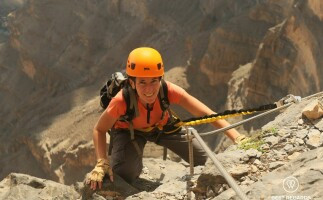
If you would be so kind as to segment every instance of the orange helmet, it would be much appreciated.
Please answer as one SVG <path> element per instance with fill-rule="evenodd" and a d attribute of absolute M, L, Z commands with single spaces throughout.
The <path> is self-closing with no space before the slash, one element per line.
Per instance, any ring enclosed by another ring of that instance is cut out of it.
<path fill-rule="evenodd" d="M 152 48 L 146 47 L 141 47 L 133 50 L 129 55 L 126 67 L 126 72 L 128 76 L 137 77 L 159 77 L 164 75 L 164 68 L 162 59 L 160 53 L 156 50 Z"/>

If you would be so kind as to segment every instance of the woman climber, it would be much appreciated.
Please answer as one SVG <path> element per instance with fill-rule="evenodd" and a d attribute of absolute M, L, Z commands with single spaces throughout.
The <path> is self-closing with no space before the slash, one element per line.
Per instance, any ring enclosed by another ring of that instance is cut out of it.
<path fill-rule="evenodd" d="M 169 130 L 169 124 L 174 125 L 174 121 L 179 120 L 174 118 L 168 107 L 168 104 L 176 104 L 185 109 L 193 115 L 199 117 L 216 113 L 198 100 L 189 94 L 182 88 L 170 82 L 163 80 L 164 72 L 164 67 L 161 55 L 158 51 L 152 48 L 144 47 L 133 49 L 129 55 L 126 66 L 126 73 L 128 77 L 126 85 L 111 101 L 106 109 L 100 117 L 93 130 L 93 138 L 97 160 L 95 168 L 91 172 L 88 181 L 90 185 L 91 189 L 101 188 L 104 175 L 108 174 L 112 182 L 114 172 L 125 180 L 130 183 L 139 176 L 143 168 L 142 157 L 143 150 L 147 141 L 155 142 L 159 145 L 166 147 L 178 155 L 186 161 L 188 161 L 188 148 L 186 139 L 180 136 L 186 133 L 180 128 L 173 127 L 172 131 Z M 203 165 L 206 161 L 206 154 L 197 141 L 193 138 L 193 145 L 194 165 Z M 232 141 L 236 143 L 243 139 L 244 135 L 239 134 L 235 129 L 231 129 L 224 132 Z M 212 123 L 216 128 L 222 128 L 231 125 L 225 120 L 218 120 Z M 110 136 L 111 154 L 108 161 L 106 145 L 106 133 L 109 131 Z M 127 119 L 130 109 L 133 116 L 131 120 Z"/>

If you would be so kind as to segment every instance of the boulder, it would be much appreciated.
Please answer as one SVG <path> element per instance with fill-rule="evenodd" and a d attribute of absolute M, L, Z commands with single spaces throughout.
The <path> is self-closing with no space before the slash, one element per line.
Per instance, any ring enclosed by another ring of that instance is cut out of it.
<path fill-rule="evenodd" d="M 0 200 L 15 199 L 15 200 L 38 199 L 76 199 L 80 197 L 80 196 L 77 192 L 73 187 L 61 184 L 53 181 L 42 179 L 27 175 L 23 174 L 15 173 L 11 173 L 4 179 L 0 183 Z"/>
<path fill-rule="evenodd" d="M 302 114 L 309 119 L 312 120 L 318 119 L 322 117 L 323 115 L 323 106 L 321 102 L 317 99 L 316 99 L 311 102 L 302 110 Z"/>

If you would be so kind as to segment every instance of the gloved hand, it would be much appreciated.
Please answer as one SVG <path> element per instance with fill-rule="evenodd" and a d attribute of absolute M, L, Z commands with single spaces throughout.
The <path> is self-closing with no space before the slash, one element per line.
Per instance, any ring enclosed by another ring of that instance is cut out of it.
<path fill-rule="evenodd" d="M 301 102 L 302 98 L 299 96 L 295 96 L 291 94 L 288 94 L 288 95 L 284 97 L 275 103 L 277 106 L 278 107 L 291 103 L 297 103 Z"/>
<path fill-rule="evenodd" d="M 105 174 L 109 174 L 110 179 L 113 183 L 113 174 L 112 170 L 109 165 L 109 161 L 106 159 L 98 159 L 95 168 L 90 172 L 90 176 L 88 177 L 87 184 L 91 184 L 91 189 L 95 190 L 98 183 L 100 190 L 102 186 L 102 184 L 103 178 Z"/>
<path fill-rule="evenodd" d="M 248 140 L 250 138 L 244 135 L 245 134 L 240 134 L 239 136 L 235 138 L 234 143 L 236 144 L 240 144 L 244 141 Z"/>

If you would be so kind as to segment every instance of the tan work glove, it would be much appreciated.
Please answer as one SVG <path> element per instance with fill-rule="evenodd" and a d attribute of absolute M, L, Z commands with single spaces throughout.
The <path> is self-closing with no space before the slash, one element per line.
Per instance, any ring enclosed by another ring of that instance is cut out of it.
<path fill-rule="evenodd" d="M 249 138 L 243 134 L 240 134 L 239 136 L 235 138 L 234 143 L 236 144 L 240 144 L 244 141 L 248 140 Z"/>
<path fill-rule="evenodd" d="M 95 190 L 98 183 L 100 190 L 102 186 L 102 184 L 103 178 L 105 174 L 109 174 L 110 179 L 113 183 L 113 174 L 112 170 L 109 165 L 109 161 L 106 159 L 98 159 L 95 168 L 90 172 L 90 176 L 88 177 L 87 184 L 91 184 L 91 189 Z"/>

